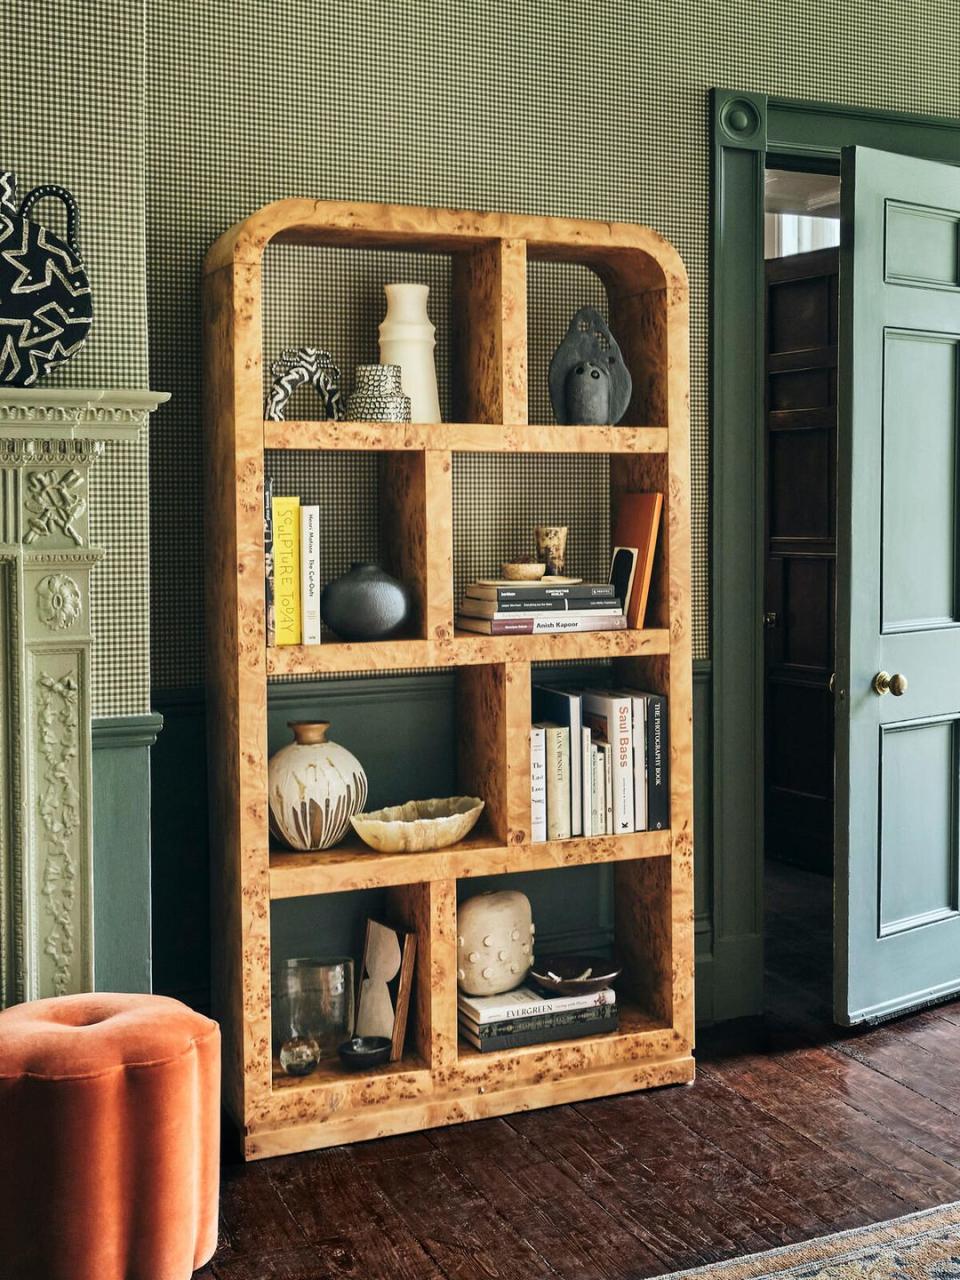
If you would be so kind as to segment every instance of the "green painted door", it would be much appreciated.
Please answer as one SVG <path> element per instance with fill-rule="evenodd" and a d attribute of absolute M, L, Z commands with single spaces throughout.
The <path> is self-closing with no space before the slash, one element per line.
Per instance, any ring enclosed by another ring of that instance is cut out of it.
<path fill-rule="evenodd" d="M 960 594 L 958 590 L 958 434 L 960 430 L 960 168 L 869 149 L 849 148 L 842 152 L 838 500 L 836 843 L 835 1015 L 844 1024 L 890 1015 L 960 990 Z"/>

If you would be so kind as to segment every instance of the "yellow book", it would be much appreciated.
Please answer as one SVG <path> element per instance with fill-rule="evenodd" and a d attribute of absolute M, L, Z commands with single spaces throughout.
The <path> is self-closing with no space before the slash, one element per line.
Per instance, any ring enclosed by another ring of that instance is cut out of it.
<path fill-rule="evenodd" d="M 273 496 L 274 577 L 274 592 L 277 645 L 300 645 L 302 640 L 300 586 L 300 497 Z"/>

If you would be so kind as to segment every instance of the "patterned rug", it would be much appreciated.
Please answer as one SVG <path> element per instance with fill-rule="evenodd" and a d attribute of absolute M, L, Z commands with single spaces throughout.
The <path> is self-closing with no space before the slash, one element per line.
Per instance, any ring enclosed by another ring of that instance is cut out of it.
<path fill-rule="evenodd" d="M 960 1202 L 911 1215 L 874 1226 L 859 1228 L 758 1254 L 663 1276 L 659 1280 L 692 1280 L 699 1277 L 710 1280 L 764 1280 L 768 1277 L 784 1277 L 790 1280 L 960 1280 Z"/>

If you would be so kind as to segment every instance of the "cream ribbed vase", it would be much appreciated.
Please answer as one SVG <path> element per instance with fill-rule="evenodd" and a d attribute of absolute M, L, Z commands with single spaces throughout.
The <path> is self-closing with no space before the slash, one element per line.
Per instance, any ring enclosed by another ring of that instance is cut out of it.
<path fill-rule="evenodd" d="M 432 423 L 441 421 L 434 355 L 435 329 L 427 313 L 429 286 L 412 283 L 385 284 L 387 311 L 378 331 L 381 363 L 400 365 L 404 392 L 411 399 L 411 423 Z"/>

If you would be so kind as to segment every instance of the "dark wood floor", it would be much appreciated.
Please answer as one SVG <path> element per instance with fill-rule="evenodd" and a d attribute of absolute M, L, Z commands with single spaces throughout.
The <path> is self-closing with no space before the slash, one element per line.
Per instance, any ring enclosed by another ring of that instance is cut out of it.
<path fill-rule="evenodd" d="M 202 1275 L 207 1280 L 315 1280 L 361 1276 L 373 1280 L 557 1280 L 627 1280 L 765 1249 L 960 1199 L 960 1001 L 867 1031 L 843 1032 L 830 1023 L 830 884 L 825 879 L 779 869 L 769 876 L 768 1016 L 760 1023 L 701 1034 L 697 1084 L 570 1106 L 223 1170 L 221 1249 Z"/>

